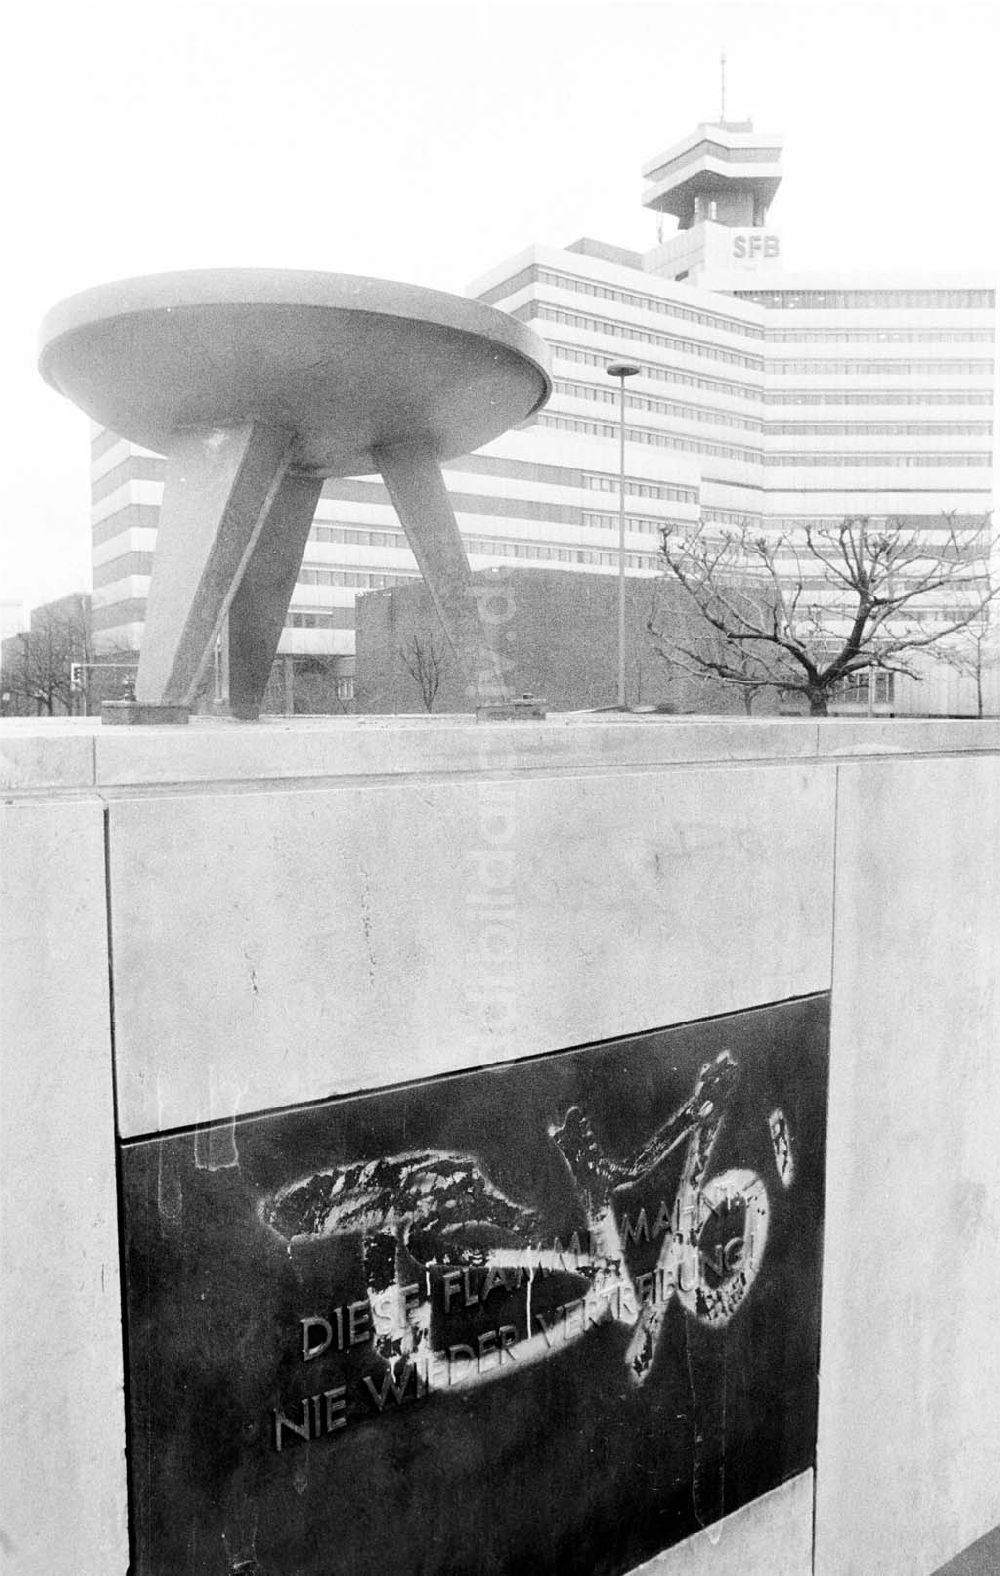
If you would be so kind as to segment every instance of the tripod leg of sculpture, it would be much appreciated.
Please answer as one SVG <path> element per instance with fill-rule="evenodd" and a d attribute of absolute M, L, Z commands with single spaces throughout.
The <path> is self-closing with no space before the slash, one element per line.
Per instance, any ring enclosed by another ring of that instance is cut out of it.
<path fill-rule="evenodd" d="M 235 717 L 251 720 L 257 718 L 276 653 L 322 486 L 322 479 L 286 472 L 274 497 L 228 611 L 229 690 L 230 710 Z"/>
<path fill-rule="evenodd" d="M 168 454 L 164 494 L 136 686 L 136 700 L 151 705 L 191 706 L 211 656 L 217 633 L 282 484 L 290 452 L 289 435 L 277 428 L 244 426 L 179 434 Z"/>
<path fill-rule="evenodd" d="M 487 639 L 471 577 L 467 556 L 438 462 L 428 446 L 421 444 L 378 449 L 374 455 L 439 617 L 447 640 L 469 681 L 470 692 L 479 704 L 503 699 L 508 695 L 497 656 Z"/>

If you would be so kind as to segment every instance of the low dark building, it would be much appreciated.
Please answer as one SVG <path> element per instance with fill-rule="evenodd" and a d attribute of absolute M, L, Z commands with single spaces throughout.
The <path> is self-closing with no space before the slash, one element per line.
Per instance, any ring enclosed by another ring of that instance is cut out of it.
<path fill-rule="evenodd" d="M 552 710 L 577 710 L 615 706 L 617 697 L 618 647 L 618 583 L 615 575 L 553 570 L 502 568 L 473 574 L 483 618 L 502 660 L 505 678 L 514 693 L 543 696 Z M 422 582 L 364 594 L 357 601 L 356 710 L 362 712 L 469 711 L 473 700 L 445 642 L 428 593 Z M 723 685 L 697 680 L 660 656 L 647 627 L 652 616 L 660 627 L 695 634 L 694 617 L 680 588 L 657 578 L 629 578 L 626 582 L 626 698 L 629 705 L 649 705 L 679 712 L 743 712 L 742 696 Z"/>

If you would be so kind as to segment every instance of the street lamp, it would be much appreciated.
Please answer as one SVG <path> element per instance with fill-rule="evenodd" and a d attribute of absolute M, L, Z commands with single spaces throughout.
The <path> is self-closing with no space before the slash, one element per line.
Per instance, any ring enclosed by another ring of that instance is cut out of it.
<path fill-rule="evenodd" d="M 625 680 L 625 439 L 625 382 L 627 378 L 637 375 L 641 369 L 633 364 L 621 362 L 608 365 L 606 371 L 608 375 L 619 380 L 620 395 L 619 410 L 619 571 L 618 598 L 618 670 L 617 703 L 619 708 L 624 710 L 626 705 Z"/>

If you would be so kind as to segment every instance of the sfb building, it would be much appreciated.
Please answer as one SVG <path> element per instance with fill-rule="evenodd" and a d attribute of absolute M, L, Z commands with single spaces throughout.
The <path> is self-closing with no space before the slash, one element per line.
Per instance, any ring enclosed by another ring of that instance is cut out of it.
<path fill-rule="evenodd" d="M 722 525 L 748 521 L 793 531 L 804 523 L 864 514 L 940 534 L 945 513 L 961 528 L 991 509 L 996 291 L 986 273 L 904 276 L 785 273 L 779 234 L 768 224 L 769 207 L 780 182 L 781 138 L 755 133 L 750 123 L 707 123 L 645 166 L 645 206 L 676 221 L 676 230 L 645 254 L 583 238 L 562 250 L 534 244 L 477 280 L 469 293 L 520 318 L 546 339 L 553 355 L 554 390 L 548 406 L 525 425 L 444 469 L 473 570 L 509 567 L 612 575 L 618 568 L 618 390 L 605 369 L 621 359 L 640 367 L 626 391 L 627 573 L 655 577 L 661 530 L 701 520 Z M 324 658 L 342 699 L 351 695 L 357 597 L 420 578 L 382 481 L 364 477 L 325 483 L 279 652 L 287 681 L 294 659 Z M 108 431 L 96 430 L 92 450 L 93 606 L 97 649 L 138 650 L 155 547 L 163 461 Z M 928 709 L 928 699 L 895 694 L 896 709 Z M 881 674 L 876 701 L 889 702 L 888 677 Z"/>

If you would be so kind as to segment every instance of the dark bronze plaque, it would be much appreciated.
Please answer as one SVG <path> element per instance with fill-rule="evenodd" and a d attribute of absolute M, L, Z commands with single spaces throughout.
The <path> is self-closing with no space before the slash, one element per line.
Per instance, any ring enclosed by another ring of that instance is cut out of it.
<path fill-rule="evenodd" d="M 829 998 L 819 996 L 368 1096 L 347 1098 L 123 1147 L 133 1576 L 566 1576 L 624 1571 L 813 1464 L 815 1446 Z"/>

